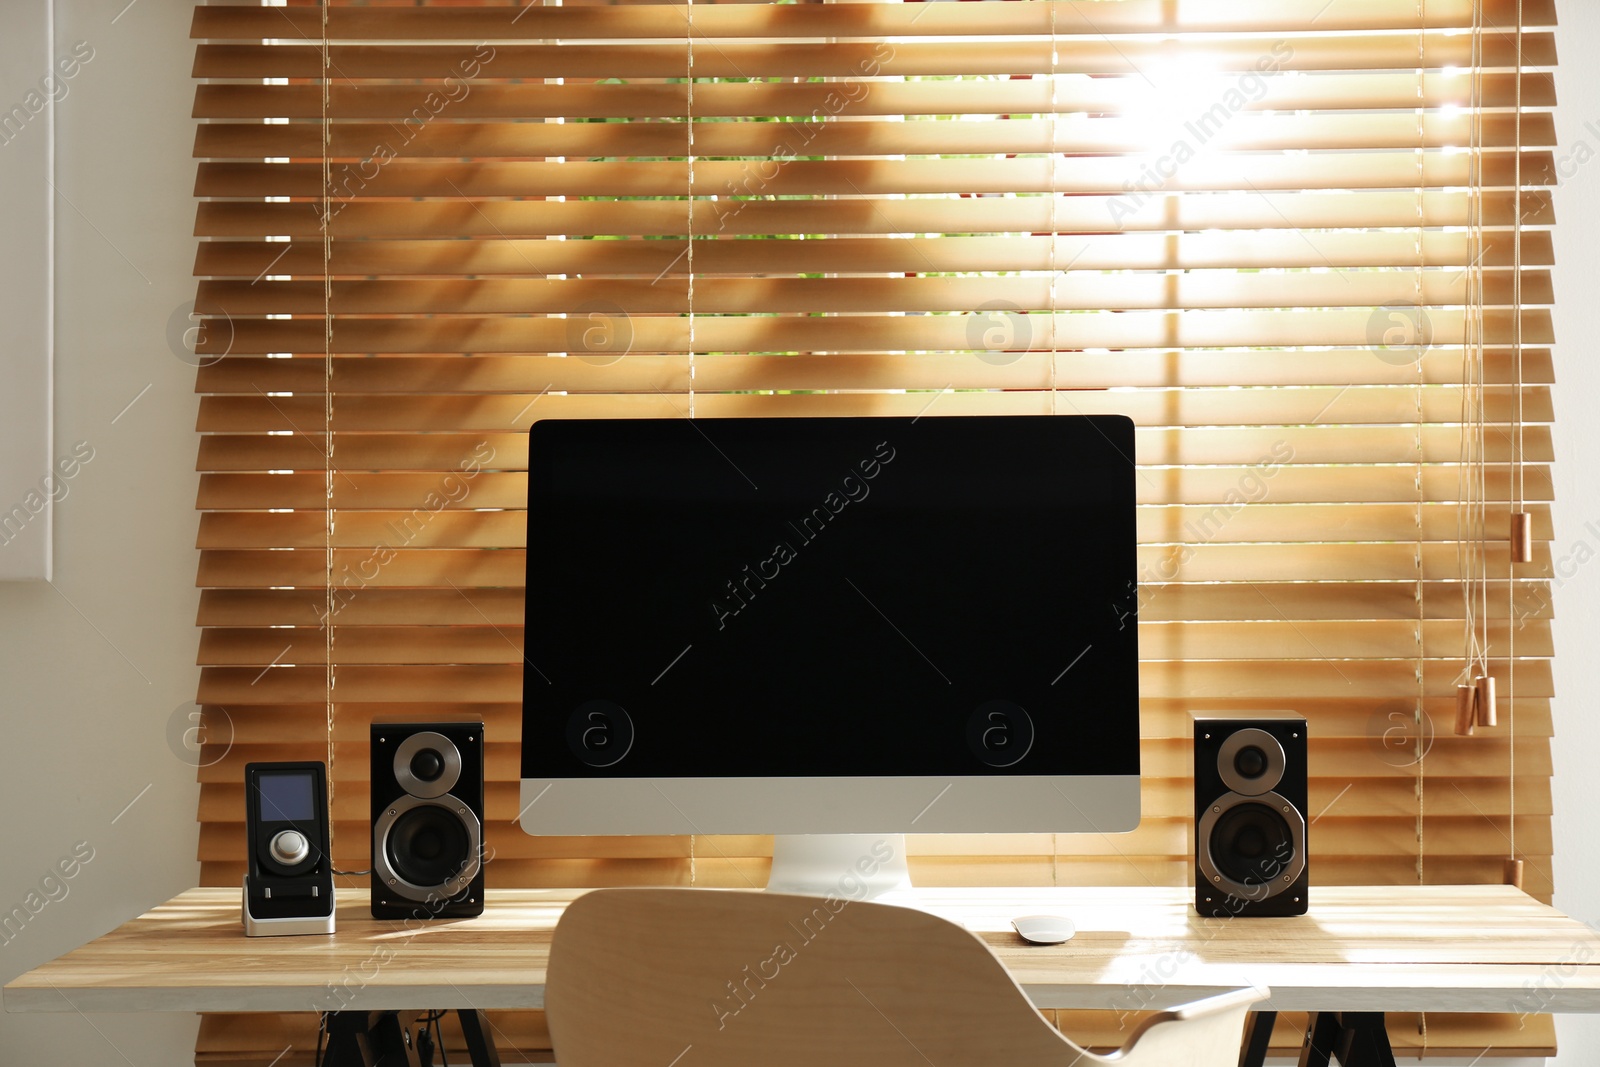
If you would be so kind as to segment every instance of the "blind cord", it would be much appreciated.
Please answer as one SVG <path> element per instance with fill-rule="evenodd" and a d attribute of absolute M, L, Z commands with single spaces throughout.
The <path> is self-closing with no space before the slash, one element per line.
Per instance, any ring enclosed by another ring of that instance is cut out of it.
<path fill-rule="evenodd" d="M 1513 475 L 1515 483 L 1515 509 L 1519 514 L 1525 510 L 1523 431 L 1522 332 L 1523 311 L 1522 290 L 1522 193 L 1521 170 L 1522 136 L 1523 23 L 1523 0 L 1517 0 L 1516 9 L 1515 110 L 1515 174 L 1513 238 L 1514 380 Z M 1516 772 L 1515 689 L 1516 666 L 1514 617 L 1516 582 L 1514 559 L 1508 559 L 1507 586 L 1507 685 L 1508 783 L 1508 842 L 1511 862 L 1516 862 L 1516 815 L 1515 804 Z"/>
<path fill-rule="evenodd" d="M 1059 242 L 1057 171 L 1059 152 L 1058 140 L 1060 116 L 1058 103 L 1059 67 L 1059 42 L 1057 24 L 1057 4 L 1049 4 L 1051 47 L 1049 98 L 1049 126 L 1050 130 L 1048 179 L 1049 213 L 1049 339 L 1048 354 L 1049 362 L 1050 414 L 1058 415 L 1058 368 L 1060 351 L 1057 334 L 1057 324 L 1060 312 L 1057 305 L 1058 270 L 1057 246 Z"/>
<path fill-rule="evenodd" d="M 1523 341 L 1522 265 L 1522 134 L 1523 2 L 1517 0 L 1517 23 L 1515 39 L 1514 175 L 1513 262 L 1512 296 L 1513 308 L 1513 371 L 1514 379 L 1512 461 L 1514 511 L 1523 512 L 1525 505 L 1525 485 L 1523 477 L 1523 432 L 1522 373 Z"/>
<path fill-rule="evenodd" d="M 687 247 L 686 251 L 688 334 L 688 417 L 692 420 L 695 416 L 695 323 L 694 306 L 695 188 L 694 97 L 693 0 L 687 0 L 686 22 L 686 123 L 688 136 L 687 149 Z M 697 885 L 697 860 L 695 834 L 690 832 L 688 844 L 689 876 L 690 888 Z"/>
<path fill-rule="evenodd" d="M 1058 102 L 1059 68 L 1059 43 L 1057 25 L 1057 5 L 1049 4 L 1051 44 L 1049 103 L 1050 108 L 1049 175 L 1049 335 L 1048 356 L 1049 362 L 1050 414 L 1058 414 L 1057 376 L 1060 353 L 1056 328 L 1059 315 L 1057 304 L 1058 267 L 1057 248 L 1060 239 L 1057 215 L 1059 193 L 1057 189 L 1058 141 L 1060 114 Z M 1051 838 L 1051 885 L 1059 886 L 1060 835 L 1052 833 Z"/>
<path fill-rule="evenodd" d="M 1466 333 L 1463 357 L 1463 380 L 1458 481 L 1458 555 L 1463 596 L 1464 631 L 1464 665 L 1461 682 L 1471 685 L 1479 654 L 1478 602 L 1480 570 L 1484 563 L 1481 510 L 1486 500 L 1480 491 L 1482 400 L 1483 313 L 1484 295 L 1481 259 L 1483 254 L 1482 193 L 1482 25 L 1480 0 L 1474 0 L 1471 48 L 1470 114 L 1469 118 L 1468 261 L 1466 269 Z"/>
<path fill-rule="evenodd" d="M 1475 624 L 1472 634 L 1473 671 L 1486 677 L 1489 673 L 1488 537 L 1487 434 L 1485 352 L 1485 309 L 1487 298 L 1484 270 L 1480 257 L 1474 270 L 1476 335 L 1471 355 L 1471 384 L 1467 392 L 1472 411 L 1463 432 L 1470 435 L 1469 451 L 1473 453 L 1474 462 L 1468 468 L 1470 496 L 1469 513 L 1473 569 L 1470 573 L 1466 592 L 1470 600 L 1476 594 L 1472 617 Z M 1483 245 L 1484 140 L 1482 130 L 1482 70 L 1484 63 L 1482 1 L 1474 0 L 1475 87 L 1478 93 L 1473 121 L 1478 150 L 1476 161 L 1478 244 Z M 1493 709 L 1489 708 L 1481 714 L 1490 715 Z M 1475 677 L 1468 680 L 1476 685 Z"/>
<path fill-rule="evenodd" d="M 1474 684 L 1479 662 L 1486 663 L 1487 627 L 1486 578 L 1487 574 L 1485 453 L 1483 353 L 1486 293 L 1483 269 L 1479 266 L 1470 269 L 1468 317 L 1472 335 L 1463 354 L 1465 375 L 1463 398 L 1465 409 L 1461 430 L 1465 454 L 1464 463 L 1467 559 L 1468 565 L 1463 577 L 1464 612 L 1468 627 L 1466 653 L 1466 683 Z M 1481 153 L 1474 177 L 1480 195 L 1482 187 L 1481 154 L 1483 147 L 1480 140 L 1476 150 Z M 1481 254 L 1481 211 L 1480 207 L 1478 249 L 1473 254 Z"/>
<path fill-rule="evenodd" d="M 1415 477 L 1417 500 L 1414 564 L 1417 571 L 1416 593 L 1417 617 L 1416 704 L 1415 717 L 1420 745 L 1426 716 L 1426 692 L 1424 628 L 1426 623 L 1425 588 L 1422 554 L 1423 521 L 1426 490 L 1423 478 L 1425 456 L 1423 430 L 1425 417 L 1423 392 L 1425 383 L 1424 352 L 1425 295 L 1423 289 L 1424 252 L 1423 243 L 1426 134 L 1423 107 L 1425 103 L 1425 0 L 1417 0 L 1418 23 L 1416 87 L 1416 221 L 1415 249 L 1418 264 L 1414 277 L 1414 294 L 1417 310 L 1417 347 L 1416 422 L 1414 438 L 1418 459 Z M 1415 760 L 1417 811 L 1415 830 L 1417 844 L 1416 873 L 1420 885 L 1424 880 L 1424 794 L 1424 759 Z"/>
<path fill-rule="evenodd" d="M 324 338 L 325 547 L 325 703 L 328 806 L 331 813 L 334 806 L 335 781 L 334 764 L 335 687 L 334 648 L 335 571 L 334 442 L 333 405 L 334 401 L 333 326 L 331 303 L 331 113 L 330 92 L 331 50 L 329 30 L 329 0 L 320 2 L 322 80 L 321 85 L 322 201 L 323 208 L 321 229 L 322 245 Z M 329 819 L 330 855 L 334 854 L 334 824 Z"/>
<path fill-rule="evenodd" d="M 693 40 L 694 0 L 688 0 L 686 12 L 686 63 L 687 191 L 687 246 L 686 250 L 688 341 L 688 418 L 695 418 L 695 351 L 696 347 L 695 290 L 695 141 L 694 114 L 695 64 Z"/>

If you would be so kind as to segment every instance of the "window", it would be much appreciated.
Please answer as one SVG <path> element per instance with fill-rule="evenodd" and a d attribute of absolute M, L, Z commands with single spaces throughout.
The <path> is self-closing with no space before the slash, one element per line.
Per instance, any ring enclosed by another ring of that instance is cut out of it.
<path fill-rule="evenodd" d="M 516 829 L 526 425 L 568 417 L 1127 412 L 1138 424 L 1142 585 L 1123 610 L 1137 610 L 1143 650 L 1145 821 L 1131 836 L 936 839 L 912 859 L 924 883 L 1189 884 L 1189 710 L 1294 709 L 1311 719 L 1312 875 L 1317 883 L 1497 882 L 1514 854 L 1530 893 L 1550 898 L 1549 439 L 1553 10 L 1550 0 L 1216 3 L 986 1 L 970 3 L 780 3 L 203 7 L 196 9 L 198 312 L 209 317 L 201 350 L 201 694 L 210 742 L 201 770 L 204 880 L 239 880 L 240 765 L 248 759 L 330 759 L 338 865 L 367 867 L 364 730 L 373 717 L 469 712 L 488 721 L 490 885 L 762 882 L 763 839 L 536 841 Z M 1549 1025 L 1455 1016 L 1427 1022 L 1429 1049 L 1549 1047 Z M 1499 682 L 1498 724 L 1455 734 L 1456 683 L 1487 668 Z M 269 1041 L 271 1019 L 209 1016 L 201 1046 Z M 1535 562 L 1510 565 L 1505 534 L 1514 509 L 1532 513 Z M 1114 1012 L 1070 1021 L 1079 1037 L 1115 1045 Z M 499 1023 L 520 1048 L 539 1046 L 542 1021 L 530 1015 Z"/>

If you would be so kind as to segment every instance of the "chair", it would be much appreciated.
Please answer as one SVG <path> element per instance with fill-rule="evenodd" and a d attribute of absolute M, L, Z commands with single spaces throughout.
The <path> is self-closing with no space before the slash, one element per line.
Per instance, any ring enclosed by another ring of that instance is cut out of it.
<path fill-rule="evenodd" d="M 1233 1067 L 1238 1062 L 1244 1019 L 1250 1006 L 1268 995 L 1261 989 L 1238 990 L 1159 1014 L 1137 1030 L 1121 1050 L 1106 1057 L 1087 1053 L 1066 1039 L 1039 1013 L 983 941 L 958 925 L 924 912 L 886 905 L 736 890 L 596 889 L 568 906 L 554 933 L 546 989 L 547 1020 L 558 1067 L 930 1067 L 1117 1065 L 1121 1067 Z"/>

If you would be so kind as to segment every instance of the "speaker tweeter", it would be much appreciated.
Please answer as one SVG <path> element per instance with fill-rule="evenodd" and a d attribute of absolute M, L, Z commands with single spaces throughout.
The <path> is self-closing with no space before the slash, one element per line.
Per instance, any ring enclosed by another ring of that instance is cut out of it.
<path fill-rule="evenodd" d="M 1286 916 L 1305 914 L 1308 908 L 1307 735 L 1305 718 L 1287 713 L 1232 713 L 1220 715 L 1194 714 L 1195 848 L 1195 908 L 1205 916 Z"/>
<path fill-rule="evenodd" d="M 376 918 L 458 918 L 480 915 L 484 908 L 484 853 L 483 830 L 484 752 L 482 723 L 418 723 L 376 723 L 371 726 L 372 912 Z"/>

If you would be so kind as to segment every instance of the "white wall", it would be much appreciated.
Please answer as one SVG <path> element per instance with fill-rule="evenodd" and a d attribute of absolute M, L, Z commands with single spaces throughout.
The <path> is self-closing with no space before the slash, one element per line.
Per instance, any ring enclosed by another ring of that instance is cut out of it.
<path fill-rule="evenodd" d="M 62 456 L 84 441 L 94 452 L 57 508 L 55 584 L 0 584 L 0 799 L 0 913 L 22 904 L 78 842 L 88 842 L 95 855 L 13 939 L 0 945 L 0 980 L 6 980 L 99 934 L 197 881 L 194 771 L 168 725 L 195 692 L 195 458 L 193 368 L 175 353 L 169 320 L 193 296 L 191 62 L 188 4 L 163 0 L 58 0 L 57 51 L 84 40 L 95 52 L 54 107 L 59 140 L 56 448 Z M 1588 49 L 1600 43 L 1600 4 L 1568 0 L 1561 5 L 1558 131 L 1571 175 L 1557 193 L 1557 559 L 1600 544 L 1584 523 L 1600 524 L 1600 423 L 1592 411 L 1600 392 L 1600 360 L 1589 346 L 1600 330 L 1600 161 L 1575 166 L 1581 141 L 1600 160 L 1600 87 Z M 1600 566 L 1584 565 L 1557 590 L 1556 904 L 1577 917 L 1600 923 L 1600 840 L 1591 815 L 1600 722 L 1586 669 L 1600 644 Z M 0 1058 L 14 1067 L 102 1063 L 149 1066 L 190 1062 L 194 1017 L 69 1014 L 0 1016 Z M 1600 1016 L 1560 1020 L 1561 1065 L 1600 1063 Z M 0 106 L 10 107 L 45 70 L 0 70 Z M 9 21 L 44 7 L 44 0 L 6 0 L 0 7 L 0 33 Z M 0 255 L 15 256 L 14 246 L 0 240 Z M 0 347 L 22 343 L 5 330 Z M 0 216 L 0 234 L 16 221 Z"/>
<path fill-rule="evenodd" d="M 34 255 L 0 256 L 0 322 L 6 323 L 8 343 L 0 346 L 0 428 L 0 579 L 49 577 L 52 507 L 50 367 L 50 272 L 39 270 L 39 259 L 48 256 L 51 246 L 50 131 L 51 99 L 69 88 L 56 80 L 48 9 L 40 3 L 7 14 L 0 40 L 0 164 L 0 202 L 7 205 L 3 234 L 13 248 L 30 250 Z"/>
<path fill-rule="evenodd" d="M 194 371 L 168 345 L 168 317 L 193 295 L 192 45 L 187 38 L 190 5 L 169 0 L 141 0 L 122 12 L 126 0 L 58 0 L 55 50 L 68 55 L 79 40 L 94 50 L 53 105 L 59 148 L 56 448 L 64 456 L 81 440 L 94 451 L 56 508 L 54 583 L 0 583 L 0 799 L 0 914 L 26 904 L 30 891 L 48 902 L 0 951 L 0 977 L 8 981 L 198 881 L 195 770 L 168 746 L 168 717 L 196 693 L 196 511 Z M 0 1016 L 0 1062 L 18 1067 L 70 1064 L 164 1065 L 191 1062 L 196 1017 L 67 1014 Z M 0 106 L 8 108 L 48 71 L 30 66 L 0 70 Z M 0 2 L 0 36 L 47 9 L 44 0 Z M 78 842 L 87 842 L 94 858 L 68 881 L 40 883 Z M 13 264 L 28 251 L 10 242 L 16 205 L 8 196 L 0 223 L 0 254 Z M 39 117 L 0 156 L 47 134 Z M 0 345 L 15 350 L 26 341 L 0 323 Z"/>

